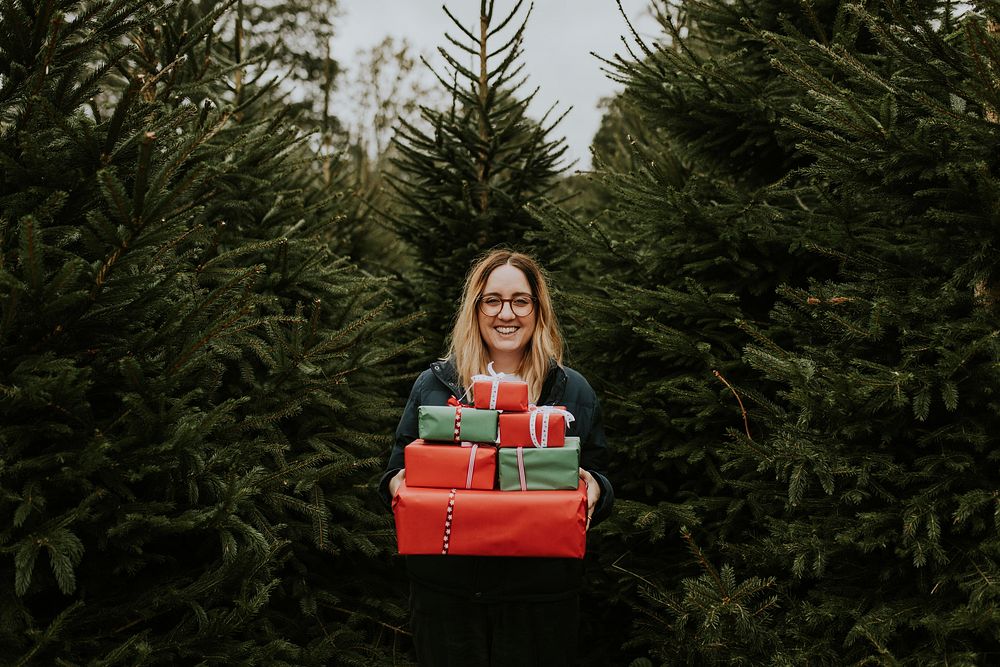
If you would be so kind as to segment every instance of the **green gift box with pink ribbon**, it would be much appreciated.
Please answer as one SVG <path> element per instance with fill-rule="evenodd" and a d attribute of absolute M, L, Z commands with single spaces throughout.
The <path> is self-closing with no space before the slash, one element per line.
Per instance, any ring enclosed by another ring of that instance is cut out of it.
<path fill-rule="evenodd" d="M 563 447 L 537 447 L 531 446 L 502 448 L 498 450 L 499 489 L 503 491 L 524 491 L 565 490 L 577 488 L 579 480 L 580 443 L 577 437 L 567 437 Z"/>

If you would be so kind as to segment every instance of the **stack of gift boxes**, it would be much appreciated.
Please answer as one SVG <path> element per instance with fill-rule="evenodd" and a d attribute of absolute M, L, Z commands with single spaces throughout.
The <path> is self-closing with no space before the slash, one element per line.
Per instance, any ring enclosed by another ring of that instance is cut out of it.
<path fill-rule="evenodd" d="M 579 478 L 580 440 L 566 437 L 564 431 L 573 418 L 564 408 L 529 405 L 527 383 L 491 374 L 473 378 L 474 406 L 463 406 L 453 399 L 450 406 L 418 406 L 418 439 L 404 448 L 406 477 L 392 502 L 400 554 L 519 556 L 582 558 L 585 550 L 587 497 L 585 487 Z"/>

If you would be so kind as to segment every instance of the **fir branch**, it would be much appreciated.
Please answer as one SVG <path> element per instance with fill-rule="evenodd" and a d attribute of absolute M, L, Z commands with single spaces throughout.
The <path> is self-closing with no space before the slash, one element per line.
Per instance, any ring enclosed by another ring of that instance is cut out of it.
<path fill-rule="evenodd" d="M 34 645 L 13 664 L 17 667 L 27 667 L 35 663 L 33 658 L 48 645 L 58 640 L 65 630 L 64 626 L 68 624 L 84 604 L 83 600 L 77 600 L 60 610 L 46 627 L 43 632 L 35 634 Z"/>
<path fill-rule="evenodd" d="M 373 622 L 389 630 L 392 630 L 395 634 L 399 634 L 405 636 L 412 637 L 412 633 L 400 627 L 391 625 L 372 617 L 369 615 L 365 615 L 366 620 Z M 359 612 L 342 607 L 336 606 L 332 606 L 331 609 L 338 611 L 347 615 L 351 618 L 356 618 Z"/>
<path fill-rule="evenodd" d="M 741 408 L 741 413 L 744 423 L 745 429 L 747 436 L 752 443 L 753 439 L 749 428 L 747 412 L 738 393 L 735 389 L 722 375 L 719 371 L 713 369 L 713 374 L 728 387 L 736 398 Z"/>
<path fill-rule="evenodd" d="M 182 352 L 174 362 L 168 367 L 167 376 L 172 375 L 185 365 L 194 353 L 216 337 L 220 333 L 244 318 L 254 309 L 254 305 L 244 305 L 231 317 L 221 320 L 217 324 L 198 340 Z M 239 273 L 224 285 L 214 290 L 208 298 L 202 302 L 197 310 L 192 311 L 192 315 L 205 310 L 237 284 L 244 283 L 257 277 L 264 270 L 262 266 L 255 266 Z"/>

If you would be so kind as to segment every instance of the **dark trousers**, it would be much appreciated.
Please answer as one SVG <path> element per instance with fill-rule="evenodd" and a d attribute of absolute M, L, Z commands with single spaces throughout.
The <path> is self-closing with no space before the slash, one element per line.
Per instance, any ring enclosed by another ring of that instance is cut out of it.
<path fill-rule="evenodd" d="M 543 602 L 480 602 L 425 589 L 414 585 L 411 589 L 411 627 L 419 665 L 423 667 L 568 667 L 576 665 L 579 615 L 579 597 Z"/>

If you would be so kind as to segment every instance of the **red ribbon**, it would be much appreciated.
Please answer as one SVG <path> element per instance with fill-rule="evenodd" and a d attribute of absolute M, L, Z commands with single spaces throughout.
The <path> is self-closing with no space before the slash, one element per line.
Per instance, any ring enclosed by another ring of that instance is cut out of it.
<path fill-rule="evenodd" d="M 460 436 L 461 424 L 461 412 L 463 408 L 470 408 L 473 406 L 462 404 L 459 400 L 452 395 L 448 400 L 448 406 L 455 406 L 455 415 L 453 437 L 455 442 L 459 442 L 461 440 Z"/>
<path fill-rule="evenodd" d="M 443 536 L 442 555 L 447 555 L 449 549 L 449 545 L 454 508 L 457 489 L 453 488 L 450 492 L 448 502 L 445 525 Z"/>

